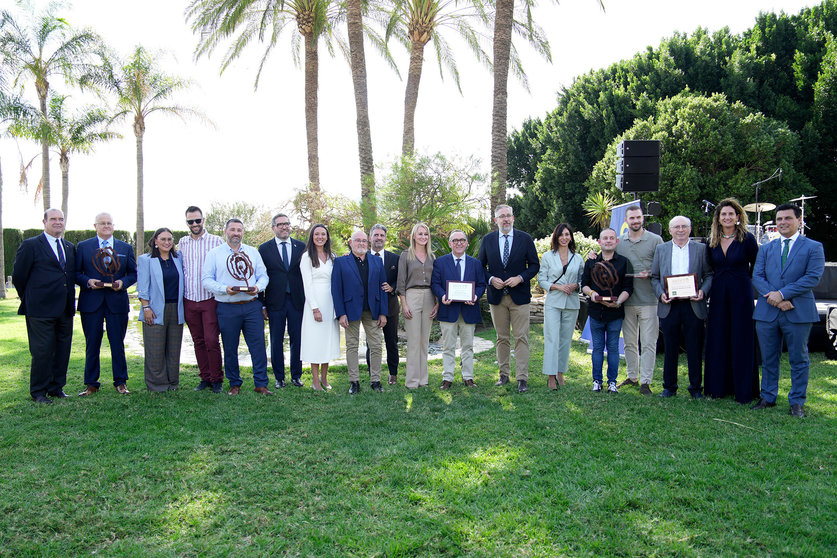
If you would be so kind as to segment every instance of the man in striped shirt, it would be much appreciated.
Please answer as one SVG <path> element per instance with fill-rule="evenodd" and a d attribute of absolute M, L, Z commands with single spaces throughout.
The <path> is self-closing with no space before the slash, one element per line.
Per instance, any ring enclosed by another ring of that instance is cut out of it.
<path fill-rule="evenodd" d="M 216 393 L 222 392 L 223 374 L 219 337 L 220 333 L 216 312 L 217 303 L 212 293 L 205 289 L 201 283 L 202 272 L 206 254 L 212 249 L 224 243 L 223 239 L 206 231 L 201 209 L 191 205 L 185 212 L 186 220 L 191 235 L 181 238 L 177 247 L 183 258 L 183 270 L 185 282 L 184 297 L 184 308 L 185 318 L 192 337 L 201 380 L 195 390 L 199 391 L 209 388 Z"/>

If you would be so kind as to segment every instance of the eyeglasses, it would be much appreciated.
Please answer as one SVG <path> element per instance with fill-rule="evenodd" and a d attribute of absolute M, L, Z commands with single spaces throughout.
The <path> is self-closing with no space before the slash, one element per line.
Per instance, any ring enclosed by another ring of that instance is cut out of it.
<path fill-rule="evenodd" d="M 496 216 L 496 219 L 506 219 L 513 218 L 513 215 L 509 214 L 502 214 Z"/>
<path fill-rule="evenodd" d="M 199 224 L 201 224 L 203 220 L 202 218 L 197 218 L 199 219 L 187 219 L 186 221 L 188 225 Z"/>
<path fill-rule="evenodd" d="M 680 224 L 682 225 L 678 225 L 670 227 L 671 229 L 678 230 L 684 230 L 690 228 L 690 225 L 686 225 Z"/>
<path fill-rule="evenodd" d="M 278 223 L 274 223 L 274 227 L 279 227 L 290 226 L 290 222 L 276 222 Z"/>
<path fill-rule="evenodd" d="M 99 222 L 95 224 L 99 226 L 113 226 L 113 223 L 111 222 Z"/>
<path fill-rule="evenodd" d="M 467 241 L 467 239 L 459 238 L 449 241 L 452 243 L 466 243 Z"/>

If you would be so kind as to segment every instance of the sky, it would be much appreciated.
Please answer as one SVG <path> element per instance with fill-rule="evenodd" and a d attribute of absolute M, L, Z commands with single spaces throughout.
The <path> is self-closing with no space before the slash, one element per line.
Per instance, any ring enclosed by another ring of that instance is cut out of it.
<path fill-rule="evenodd" d="M 147 118 L 144 151 L 145 230 L 164 226 L 181 231 L 186 207 L 193 204 L 208 210 L 212 204 L 244 201 L 273 210 L 292 198 L 308 181 L 302 68 L 294 66 L 289 35 L 283 37 L 266 65 L 257 91 L 253 84 L 263 47 L 251 44 L 223 74 L 219 74 L 222 49 L 195 62 L 193 54 L 197 40 L 184 16 L 185 0 L 77 0 L 61 12 L 72 26 L 93 28 L 114 49 L 126 57 L 137 44 L 160 53 L 163 71 L 192 81 L 192 87 L 172 101 L 201 110 L 213 125 L 156 113 Z M 574 77 L 630 57 L 678 31 L 690 33 L 700 26 L 713 31 L 726 27 L 737 34 L 752 26 L 760 10 L 793 14 L 818 2 L 798 0 L 704 0 L 700 3 L 666 0 L 606 0 L 604 13 L 595 0 L 563 0 L 559 5 L 542 1 L 533 13 L 550 41 L 553 61 L 549 63 L 522 41 L 516 43 L 529 79 L 529 92 L 514 77 L 509 80 L 508 129 L 518 129 L 528 117 L 542 118 L 556 106 L 559 90 L 572 84 Z M 441 77 L 430 46 L 426 48 L 415 124 L 416 149 L 423 153 L 442 153 L 450 157 L 478 157 L 485 172 L 489 171 L 492 98 L 492 77 L 465 47 L 457 51 L 462 94 L 449 76 Z M 93 154 L 75 154 L 70 161 L 67 229 L 91 228 L 96 213 L 110 211 L 118 229 L 134 230 L 136 207 L 136 146 L 130 119 L 113 128 L 124 137 L 98 146 Z M 358 200 L 360 193 L 354 101 L 349 63 L 339 54 L 333 59 L 320 47 L 319 152 L 322 190 Z M 397 44 L 391 45 L 403 79 L 387 67 L 367 42 L 369 103 L 376 176 L 401 153 L 403 99 L 409 54 Z M 3 227 L 41 228 L 42 202 L 33 203 L 33 192 L 41 173 L 39 161 L 33 166 L 28 193 L 17 186 L 21 157 L 29 160 L 40 152 L 37 144 L 1 137 L 0 145 L 3 185 Z M 61 175 L 56 155 L 51 162 L 52 205 L 60 207 Z M 56 83 L 55 92 L 72 94 L 69 102 L 84 103 L 81 94 Z M 27 84 L 26 95 L 36 104 L 33 85 Z"/>

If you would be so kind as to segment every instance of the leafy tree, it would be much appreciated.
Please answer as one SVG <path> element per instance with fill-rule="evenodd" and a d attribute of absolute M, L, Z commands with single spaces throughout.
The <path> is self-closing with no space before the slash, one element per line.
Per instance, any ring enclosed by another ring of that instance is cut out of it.
<path fill-rule="evenodd" d="M 223 238 L 225 225 L 229 219 L 234 218 L 241 220 L 244 227 L 243 243 L 253 246 L 257 246 L 274 236 L 271 227 L 271 219 L 274 213 L 264 206 L 243 201 L 229 202 L 222 202 L 214 201 L 206 212 L 205 228 L 210 232 Z"/>
<path fill-rule="evenodd" d="M 31 14 L 27 26 L 20 25 L 11 12 L 6 10 L 0 11 L 0 50 L 7 64 L 12 68 L 15 83 L 25 79 L 33 80 L 44 124 L 48 120 L 47 103 L 50 91 L 50 79 L 57 74 L 69 82 L 84 81 L 86 75 L 95 69 L 96 55 L 101 39 L 91 31 L 85 30 L 78 31 L 71 29 L 67 22 L 49 10 L 37 15 Z M 49 151 L 48 130 L 45 126 L 40 133 L 42 170 L 41 189 L 45 210 L 51 207 L 51 194 L 49 168 Z"/>

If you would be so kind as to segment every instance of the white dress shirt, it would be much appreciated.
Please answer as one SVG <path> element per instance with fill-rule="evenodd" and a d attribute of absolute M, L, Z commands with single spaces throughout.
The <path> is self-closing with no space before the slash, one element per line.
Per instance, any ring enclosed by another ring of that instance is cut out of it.
<path fill-rule="evenodd" d="M 679 247 L 676 243 L 672 241 L 671 268 L 672 274 L 675 275 L 685 274 L 689 273 L 689 242 L 687 242 L 683 248 Z"/>

